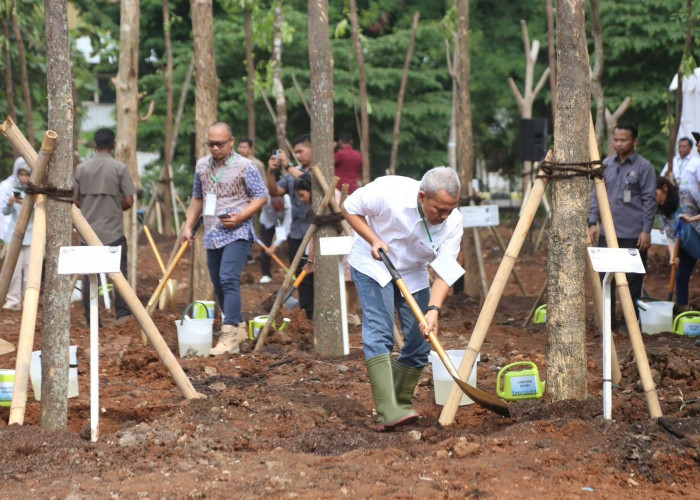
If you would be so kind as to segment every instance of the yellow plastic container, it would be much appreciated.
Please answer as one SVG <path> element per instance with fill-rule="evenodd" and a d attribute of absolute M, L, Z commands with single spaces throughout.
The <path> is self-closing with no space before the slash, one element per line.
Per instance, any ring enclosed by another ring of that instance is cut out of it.
<path fill-rule="evenodd" d="M 547 310 L 547 306 L 548 305 L 544 304 L 540 306 L 535 310 L 534 315 L 533 323 L 537 324 L 541 324 L 546 323 Z"/>
<path fill-rule="evenodd" d="M 254 319 L 249 321 L 249 340 L 256 340 L 260 332 L 264 327 L 269 319 L 269 315 L 262 315 L 254 318 Z M 283 322 L 278 331 L 283 332 L 291 321 L 291 319 L 287 318 L 283 318 Z M 272 324 L 272 328 L 277 328 L 276 322 L 273 320 Z"/>
<path fill-rule="evenodd" d="M 674 321 L 673 326 L 673 332 L 679 335 L 692 336 L 690 337 L 700 336 L 700 311 L 687 311 L 677 316 Z"/>
<path fill-rule="evenodd" d="M 15 378 L 15 370 L 9 369 L 0 369 L 0 406 L 5 406 L 7 407 L 11 406 L 12 397 Z"/>
<path fill-rule="evenodd" d="M 497 377 L 497 394 L 502 398 L 508 401 L 515 401 L 519 400 L 540 398 L 544 394 L 546 382 L 539 380 L 539 375 L 537 366 L 533 362 L 525 361 L 521 361 L 507 365 L 500 370 Z M 528 369 L 512 371 L 512 369 L 519 366 L 528 366 Z"/>

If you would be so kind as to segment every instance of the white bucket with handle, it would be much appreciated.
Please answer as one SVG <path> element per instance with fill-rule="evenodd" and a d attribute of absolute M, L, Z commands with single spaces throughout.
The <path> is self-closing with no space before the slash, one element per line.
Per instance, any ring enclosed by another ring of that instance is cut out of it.
<path fill-rule="evenodd" d="M 658 301 L 644 302 L 638 299 L 637 304 L 639 308 L 641 325 L 642 332 L 648 334 L 656 334 L 662 332 L 671 332 L 673 328 L 673 307 L 674 303 L 669 301 Z"/>
<path fill-rule="evenodd" d="M 186 314 L 194 308 L 194 304 L 201 304 L 205 311 L 208 304 L 193 302 L 186 307 L 181 320 L 174 321 L 177 329 L 179 352 L 181 358 L 189 356 L 208 356 L 212 346 L 213 328 L 214 318 L 191 318 Z"/>

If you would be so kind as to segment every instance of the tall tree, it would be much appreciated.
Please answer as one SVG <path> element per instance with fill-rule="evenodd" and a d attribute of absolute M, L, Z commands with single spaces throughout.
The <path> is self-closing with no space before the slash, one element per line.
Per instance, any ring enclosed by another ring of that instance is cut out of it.
<path fill-rule="evenodd" d="M 326 180 L 332 178 L 334 171 L 333 148 L 333 132 L 334 128 L 333 107 L 333 69 L 329 35 L 328 8 L 328 0 L 308 0 L 308 11 L 309 61 L 311 80 L 310 97 L 311 119 L 311 131 L 313 150 L 313 164 L 319 165 Z M 340 315 L 339 281 L 337 269 L 337 259 L 333 257 L 321 258 L 318 238 L 338 235 L 334 227 L 322 224 L 317 231 L 314 238 L 315 258 L 315 266 L 314 279 L 315 283 L 323 283 L 323 293 L 314 294 L 314 334 L 318 352 L 329 355 L 344 355 L 342 335 L 338 326 L 342 319 Z M 315 196 L 314 203 L 317 209 L 321 202 L 322 196 Z M 321 292 L 321 287 L 317 287 L 317 291 Z"/>
<path fill-rule="evenodd" d="M 158 185 L 157 191 L 163 192 L 164 212 L 164 234 L 169 236 L 173 235 L 173 210 L 178 208 L 173 205 L 171 192 L 174 188 L 172 180 L 172 156 L 173 152 L 171 147 L 172 139 L 174 97 L 173 84 L 173 58 L 171 38 L 171 26 L 169 0 L 163 0 L 162 9 L 166 65 L 164 77 L 166 92 L 166 111 L 164 159 L 164 166 L 161 175 L 161 181 Z"/>
<path fill-rule="evenodd" d="M 587 394 L 585 332 L 585 280 L 586 222 L 588 211 L 588 178 L 584 175 L 553 181 L 552 192 L 553 204 L 547 278 L 548 308 L 547 323 L 547 361 L 548 387 L 555 401 L 572 398 L 584 400 Z M 590 70 L 585 28 L 585 0 L 557 0 L 557 104 L 554 127 L 554 162 L 559 163 L 586 164 L 589 160 L 588 141 L 581 139 L 589 137 L 590 112 Z"/>
<path fill-rule="evenodd" d="M 246 85 L 247 105 L 248 137 L 252 140 L 254 147 L 256 144 L 256 128 L 254 84 L 255 74 L 255 65 L 253 47 L 252 18 L 252 10 L 255 4 L 249 0 L 242 0 L 244 9 L 244 21 L 246 40 L 246 60 L 247 78 Z"/>
<path fill-rule="evenodd" d="M 3 49 L 5 60 L 5 88 L 7 99 L 8 112 L 13 121 L 17 122 L 17 118 L 14 106 L 14 88 L 11 53 L 10 42 L 10 28 L 9 30 L 11 10 L 7 8 L 7 5 L 5 4 L 4 12 L 2 12 L 3 44 Z"/>
<path fill-rule="evenodd" d="M 461 186 L 461 199 L 467 199 L 472 192 L 471 186 L 473 175 L 474 155 L 471 104 L 469 38 L 469 0 L 457 0 L 457 43 L 455 49 L 457 54 L 455 72 L 455 89 L 456 93 L 455 102 L 456 106 L 455 113 L 457 156 L 457 163 Z M 462 239 L 462 250 L 465 261 L 465 267 L 471 271 L 464 276 L 465 293 L 472 297 L 479 297 L 481 293 L 479 273 L 475 272 L 477 268 L 476 242 L 477 230 L 466 232 Z"/>
<path fill-rule="evenodd" d="M 45 269 L 42 323 L 42 391 L 40 414 L 40 423 L 42 427 L 53 429 L 65 428 L 67 421 L 67 402 L 70 319 L 70 275 L 58 275 L 58 259 L 60 247 L 71 245 L 72 222 L 70 213 L 72 204 L 49 197 L 47 204 L 47 240 L 45 256 Z M 73 144 L 72 57 L 68 29 L 67 0 L 45 0 L 45 19 L 47 70 L 48 119 L 50 129 L 59 134 L 56 146 L 48 167 L 47 184 L 62 189 L 71 190 L 73 183 Z"/>
<path fill-rule="evenodd" d="M 352 28 L 352 34 L 359 74 L 360 101 L 361 111 L 360 142 L 360 149 L 362 157 L 362 184 L 370 183 L 370 133 L 367 86 L 365 64 L 360 38 L 359 25 L 357 19 L 357 11 L 356 0 L 350 0 L 350 16 Z"/>
<path fill-rule="evenodd" d="M 123 0 L 120 4 L 120 22 L 119 59 L 117 77 L 112 79 L 116 89 L 116 103 L 117 125 L 115 144 L 115 158 L 127 165 L 138 194 L 142 187 L 138 170 L 137 158 L 138 128 L 139 121 L 138 108 L 139 41 L 140 27 L 140 0 Z M 124 212 L 124 231 L 129 251 L 129 280 L 132 288 L 136 289 L 137 275 L 136 271 L 137 257 L 137 243 L 134 238 L 134 213 L 138 210 L 137 195 L 132 208 Z M 102 242 L 107 245 L 112 242 Z"/>
<path fill-rule="evenodd" d="M 33 113 L 31 93 L 30 89 L 24 41 L 22 37 L 18 17 L 16 13 L 16 4 L 12 0 L 12 7 L 10 13 L 14 35 L 17 45 L 23 92 L 23 98 L 25 105 L 26 127 L 28 134 L 28 141 L 33 147 L 35 144 L 35 135 Z"/>
<path fill-rule="evenodd" d="M 286 145 L 287 111 L 287 106 L 282 79 L 282 33 L 283 23 L 282 4 L 280 0 L 276 0 L 274 7 L 274 15 L 273 56 L 273 86 L 276 103 L 275 127 L 278 149 L 287 149 Z"/>
<path fill-rule="evenodd" d="M 207 128 L 217 121 L 217 109 L 219 82 L 216 71 L 214 39 L 213 8 L 212 0 L 191 0 L 192 29 L 194 38 L 194 51 L 196 86 L 195 103 L 196 157 L 202 157 L 209 153 L 205 143 Z M 198 231 L 195 239 L 191 283 L 191 299 L 207 300 L 213 297 L 213 287 L 206 264 L 206 253 L 203 243 L 203 231 Z"/>

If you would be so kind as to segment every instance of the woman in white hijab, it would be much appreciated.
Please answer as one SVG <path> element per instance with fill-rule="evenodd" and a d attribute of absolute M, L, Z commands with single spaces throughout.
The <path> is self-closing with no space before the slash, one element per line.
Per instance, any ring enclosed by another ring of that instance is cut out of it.
<path fill-rule="evenodd" d="M 0 190 L 0 204 L 3 216 L 10 216 L 9 223 L 5 225 L 3 238 L 6 243 L 10 242 L 15 228 L 25 194 L 25 190 L 30 178 L 31 169 L 24 159 L 20 157 L 15 161 L 12 176 L 4 181 Z M 17 311 L 21 310 L 28 272 L 31 237 L 32 237 L 33 217 L 33 212 L 26 229 L 21 248 L 12 278 L 3 309 Z"/>

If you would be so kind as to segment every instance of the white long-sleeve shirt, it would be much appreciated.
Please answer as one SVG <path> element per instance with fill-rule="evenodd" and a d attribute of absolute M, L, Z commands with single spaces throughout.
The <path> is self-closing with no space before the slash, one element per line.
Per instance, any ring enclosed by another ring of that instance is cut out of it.
<path fill-rule="evenodd" d="M 370 227 L 380 239 L 388 245 L 390 258 L 412 293 L 427 288 L 429 284 L 427 266 L 438 255 L 446 255 L 456 260 L 463 232 L 462 223 L 462 215 L 456 208 L 441 225 L 427 224 L 436 252 L 434 252 L 423 221 L 417 207 L 417 200 L 420 182 L 414 179 L 400 176 L 381 177 L 357 190 L 344 201 L 344 208 L 349 214 L 365 216 Z M 375 280 L 383 287 L 391 281 L 391 276 L 382 262 L 374 259 L 371 254 L 371 245 L 357 234 L 348 261 L 352 267 Z"/>
<path fill-rule="evenodd" d="M 284 227 L 285 231 L 285 235 L 289 235 L 292 218 L 292 209 L 289 195 L 286 194 L 283 196 L 284 200 L 284 209 L 281 211 L 276 211 L 272 204 L 272 198 L 268 199 L 268 201 L 262 208 L 259 221 L 265 228 L 270 229 L 273 227 L 280 226 Z M 282 241 L 277 241 L 278 245 Z"/>

